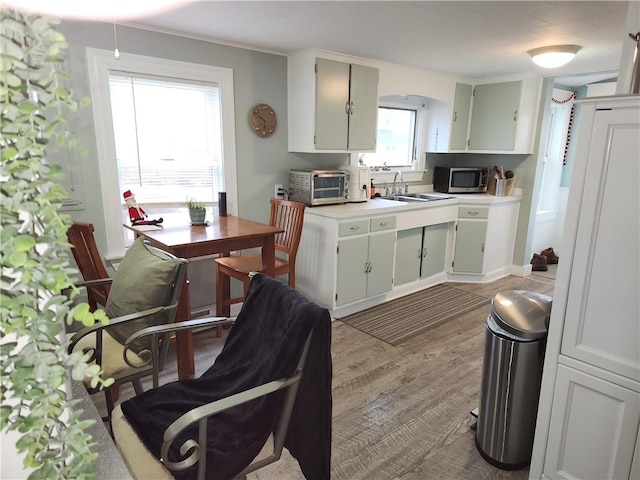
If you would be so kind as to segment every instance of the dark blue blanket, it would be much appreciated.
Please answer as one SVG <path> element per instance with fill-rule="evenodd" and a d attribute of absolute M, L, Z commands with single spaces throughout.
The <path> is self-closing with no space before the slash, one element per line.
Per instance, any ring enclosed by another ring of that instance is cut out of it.
<path fill-rule="evenodd" d="M 308 335 L 313 330 L 311 343 L 286 439 L 285 446 L 298 461 L 307 480 L 328 480 L 330 476 L 331 422 L 332 407 L 331 390 L 332 369 L 330 353 L 331 329 L 329 311 L 310 302 L 288 286 L 265 275 L 257 275 L 252 280 L 242 310 L 229 333 L 224 347 L 213 366 L 197 379 L 178 381 L 153 389 L 122 403 L 122 409 L 128 421 L 149 450 L 159 459 L 164 430 L 182 414 L 196 407 L 274 380 L 292 375 Z M 282 391 L 233 408 L 212 417 L 208 422 L 207 479 L 231 479 L 251 462 L 275 427 L 284 397 Z M 188 470 L 173 473 L 177 479 L 196 479 L 196 466 Z M 183 435 L 176 441 L 170 455 L 172 461 L 181 459 L 177 450 L 188 437 Z M 195 426 L 188 436 L 197 439 Z"/>

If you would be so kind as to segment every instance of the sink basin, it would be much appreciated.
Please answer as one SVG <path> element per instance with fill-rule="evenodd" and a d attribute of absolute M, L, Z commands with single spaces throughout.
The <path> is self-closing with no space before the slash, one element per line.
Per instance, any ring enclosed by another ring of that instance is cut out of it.
<path fill-rule="evenodd" d="M 385 198 L 392 200 L 404 202 L 417 202 L 417 203 L 429 201 L 429 200 L 417 197 L 418 196 L 401 195 L 399 196 L 385 197 Z"/>
<path fill-rule="evenodd" d="M 418 194 L 418 197 L 423 199 L 427 199 L 429 201 L 443 200 L 453 198 L 453 197 L 446 195 L 442 195 L 422 194 Z"/>
<path fill-rule="evenodd" d="M 395 196 L 385 197 L 386 199 L 404 202 L 427 202 L 447 199 L 452 198 L 445 195 L 441 196 L 437 195 L 423 194 L 417 194 L 413 194 L 399 195 Z"/>

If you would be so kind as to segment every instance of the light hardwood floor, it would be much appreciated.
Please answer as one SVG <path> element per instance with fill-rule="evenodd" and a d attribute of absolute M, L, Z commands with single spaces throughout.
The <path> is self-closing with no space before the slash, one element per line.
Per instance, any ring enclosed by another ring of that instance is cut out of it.
<path fill-rule="evenodd" d="M 513 472 L 501 470 L 490 465 L 477 452 L 471 427 L 474 420 L 468 413 L 478 405 L 487 307 L 482 307 L 421 335 L 399 346 L 393 346 L 338 321 L 334 321 L 332 330 L 333 396 L 332 480 L 363 480 L 500 479 L 527 479 L 528 469 Z M 455 287 L 490 297 L 506 290 L 529 290 L 553 296 L 555 265 L 547 272 L 536 272 L 527 278 L 509 277 L 487 284 L 451 283 Z M 296 461 L 285 450 L 280 461 L 252 474 L 248 478 L 264 480 L 295 480 L 303 478 Z M 207 368 L 220 350 L 224 339 L 216 339 L 208 332 L 195 337 L 197 374 Z M 166 382 L 175 379 L 175 372 L 170 370 L 165 374 Z M 121 398 L 129 397 L 132 393 L 124 387 Z"/>

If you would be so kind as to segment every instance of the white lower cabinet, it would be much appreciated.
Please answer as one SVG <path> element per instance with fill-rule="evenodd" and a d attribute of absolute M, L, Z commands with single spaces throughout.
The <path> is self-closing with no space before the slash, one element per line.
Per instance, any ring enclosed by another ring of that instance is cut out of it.
<path fill-rule="evenodd" d="M 445 270 L 445 259 L 449 227 L 449 223 L 439 224 L 398 231 L 397 235 L 395 268 L 394 275 L 394 285 L 400 285 L 432 276 Z"/>
<path fill-rule="evenodd" d="M 452 268 L 453 272 L 476 273 L 483 273 L 484 257 L 488 224 L 487 216 L 488 214 L 488 207 L 483 207 L 477 208 L 461 207 L 458 222 L 456 229 L 455 253 Z M 465 216 L 460 217 L 464 213 L 477 214 L 476 218 Z"/>
<path fill-rule="evenodd" d="M 490 281 L 510 274 L 513 261 L 513 256 L 520 201 L 501 201 L 487 206 L 481 206 L 470 204 L 461 204 L 458 208 L 454 254 L 451 272 L 458 278 L 451 278 L 455 281 L 476 281 L 480 278 L 484 281 Z"/>
<path fill-rule="evenodd" d="M 338 242 L 337 253 L 337 270 L 336 305 L 343 305 L 392 290 L 393 282 L 393 256 L 395 240 L 395 217 L 383 217 L 351 222 L 341 222 L 339 226 L 339 233 L 341 237 Z M 365 229 L 363 222 L 370 222 L 369 227 Z"/>
<path fill-rule="evenodd" d="M 550 479 L 630 479 L 632 466 L 640 419 L 640 394 L 631 390 L 591 375 L 559 364 L 556 380 L 555 391 L 543 476 Z"/>

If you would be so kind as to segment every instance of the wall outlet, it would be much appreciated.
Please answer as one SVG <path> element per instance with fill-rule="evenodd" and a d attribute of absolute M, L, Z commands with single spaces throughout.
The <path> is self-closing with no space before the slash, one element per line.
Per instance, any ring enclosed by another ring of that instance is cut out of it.
<path fill-rule="evenodd" d="M 275 191 L 274 189 L 275 195 L 274 193 L 275 198 L 284 198 L 285 195 L 284 188 L 283 184 L 276 184 L 275 187 Z"/>

